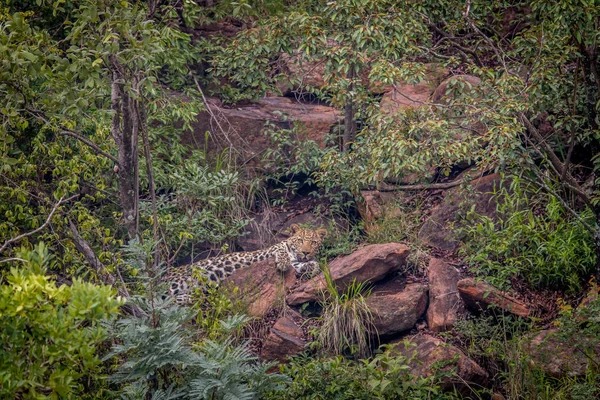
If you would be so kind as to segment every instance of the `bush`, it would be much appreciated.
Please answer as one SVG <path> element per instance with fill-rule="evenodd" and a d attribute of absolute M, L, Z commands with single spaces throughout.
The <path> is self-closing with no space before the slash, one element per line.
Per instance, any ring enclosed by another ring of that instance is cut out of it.
<path fill-rule="evenodd" d="M 116 315 L 121 302 L 115 296 L 112 287 L 98 286 L 75 279 L 71 286 L 62 285 L 58 287 L 44 272 L 51 259 L 44 244 L 40 243 L 32 250 L 22 249 L 16 257 L 24 260 L 22 267 L 13 267 L 5 278 L 5 282 L 0 288 L 0 382 L 0 398 L 79 398 L 85 392 L 91 391 L 89 386 L 97 377 L 100 360 L 96 355 L 97 345 L 105 338 L 105 332 L 100 323 L 102 319 Z"/>
<path fill-rule="evenodd" d="M 419 378 L 410 374 L 410 370 L 404 357 L 393 355 L 389 350 L 376 356 L 370 361 L 353 362 L 340 356 L 330 359 L 313 359 L 306 357 L 299 357 L 292 360 L 289 364 L 280 367 L 282 373 L 288 375 L 291 379 L 284 389 L 278 392 L 267 393 L 264 398 L 273 400 L 278 399 L 334 399 L 338 400 L 353 399 L 449 399 L 456 398 L 452 393 L 442 394 L 434 378 Z"/>
<path fill-rule="evenodd" d="M 522 187 L 520 179 L 514 177 L 510 190 L 504 188 L 494 195 L 498 205 L 499 218 L 495 221 L 488 217 L 471 212 L 467 215 L 466 226 L 461 230 L 465 235 L 464 241 L 467 260 L 481 276 L 497 287 L 504 288 L 509 287 L 513 278 L 521 277 L 537 288 L 562 288 L 573 294 L 581 288 L 582 278 L 589 276 L 595 266 L 595 256 L 592 234 L 576 219 L 571 217 L 557 199 L 553 196 L 533 191 L 531 187 Z M 587 221 L 593 221 L 593 215 L 588 209 L 579 215 Z"/>

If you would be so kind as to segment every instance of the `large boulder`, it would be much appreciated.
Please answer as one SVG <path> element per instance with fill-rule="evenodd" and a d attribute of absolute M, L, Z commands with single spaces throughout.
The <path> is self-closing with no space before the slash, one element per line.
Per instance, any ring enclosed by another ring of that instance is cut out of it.
<path fill-rule="evenodd" d="M 289 357 L 303 351 L 307 342 L 304 338 L 303 332 L 298 321 L 302 320 L 301 315 L 292 310 L 287 310 L 286 315 L 279 318 L 271 329 L 269 334 L 261 350 L 261 359 L 269 361 L 276 360 L 282 362 L 286 361 Z"/>
<path fill-rule="evenodd" d="M 597 367 L 600 363 L 600 341 L 596 338 L 589 338 L 582 336 L 575 336 L 571 335 L 567 337 L 561 336 L 558 329 L 548 329 L 540 332 L 531 339 L 527 345 L 527 351 L 530 358 L 531 364 L 539 368 L 546 373 L 557 378 L 561 378 L 566 376 L 575 377 L 580 377 L 585 376 L 586 372 L 592 367 Z"/>
<path fill-rule="evenodd" d="M 453 225 L 458 222 L 462 211 L 470 209 L 472 205 L 476 213 L 493 218 L 496 216 L 496 202 L 492 201 L 494 189 L 499 189 L 501 182 L 501 178 L 500 174 L 492 174 L 473 180 L 471 184 L 473 190 L 468 193 L 464 193 L 463 188 L 457 187 L 448 190 L 442 202 L 432 210 L 431 216 L 425 221 L 420 230 L 418 236 L 420 241 L 430 246 L 449 252 L 454 252 L 460 244 L 459 239 L 456 235 Z M 457 179 L 463 179 L 464 173 Z"/>
<path fill-rule="evenodd" d="M 367 305 L 373 316 L 375 328 L 380 336 L 386 336 L 391 335 L 409 330 L 414 327 L 417 320 L 423 316 L 427 307 L 428 296 L 427 286 L 419 283 L 407 284 L 399 280 L 394 280 L 378 286 L 374 289 L 366 301 Z"/>
<path fill-rule="evenodd" d="M 312 140 L 324 147 L 325 137 L 333 126 L 339 122 L 341 114 L 335 109 L 324 105 L 300 103 L 294 99 L 283 97 L 265 97 L 253 103 L 245 105 L 239 105 L 234 108 L 225 106 L 217 99 L 208 99 L 208 110 L 199 114 L 193 126 L 193 132 L 182 136 L 182 142 L 192 147 L 208 146 L 209 150 L 218 151 L 227 148 L 234 148 L 239 156 L 239 162 L 247 166 L 260 167 L 263 153 L 273 145 L 264 133 L 266 121 L 268 121 L 280 128 L 290 128 L 295 124 L 299 125 L 299 140 Z M 206 131 L 210 133 L 208 144 L 205 135 Z"/>
<path fill-rule="evenodd" d="M 405 342 L 396 342 L 395 350 L 410 360 L 409 365 L 413 374 L 422 377 L 428 377 L 433 375 L 437 372 L 445 373 L 454 372 L 451 374 L 447 374 L 441 383 L 442 388 L 446 390 L 454 386 L 460 389 L 465 389 L 469 384 L 485 385 L 488 378 L 487 372 L 455 346 L 450 345 L 435 337 L 425 334 L 420 334 L 407 338 Z"/>
<path fill-rule="evenodd" d="M 427 272 L 429 283 L 429 305 L 426 316 L 429 329 L 435 332 L 440 332 L 452 329 L 456 323 L 464 313 L 464 306 L 457 288 L 457 284 L 460 279 L 460 273 L 452 266 L 440 259 L 432 258 L 430 261 Z"/>
<path fill-rule="evenodd" d="M 343 290 L 354 281 L 375 283 L 391 273 L 397 271 L 406 264 L 406 260 L 410 252 L 409 248 L 405 245 L 396 243 L 388 243 L 386 244 L 377 244 L 365 246 L 348 256 L 339 258 L 330 263 L 331 278 L 339 290 Z M 325 290 L 327 285 L 323 272 L 315 277 L 295 288 L 287 298 L 287 304 L 292 305 L 298 305 L 307 302 L 316 301 Z"/>
<path fill-rule="evenodd" d="M 457 282 L 457 288 L 461 296 L 468 307 L 476 311 L 480 311 L 486 309 L 490 306 L 495 306 L 505 311 L 525 318 L 530 315 L 530 311 L 524 303 L 505 293 L 481 281 L 477 281 L 473 278 L 465 278 Z"/>
<path fill-rule="evenodd" d="M 238 299 L 247 306 L 247 314 L 254 317 L 262 318 L 272 309 L 283 305 L 286 292 L 290 288 L 296 283 L 296 276 L 295 271 L 291 268 L 284 273 L 278 270 L 275 261 L 271 259 L 267 259 L 253 264 L 249 267 L 235 271 L 223 284 L 225 287 L 229 288 L 232 297 Z M 238 290 L 230 290 L 234 287 L 240 288 Z"/>

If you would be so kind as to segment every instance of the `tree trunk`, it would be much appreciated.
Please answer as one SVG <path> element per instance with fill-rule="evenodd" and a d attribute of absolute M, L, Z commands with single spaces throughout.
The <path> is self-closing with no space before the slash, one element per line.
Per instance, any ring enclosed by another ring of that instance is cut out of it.
<path fill-rule="evenodd" d="M 115 56 L 112 60 L 114 66 L 111 99 L 111 107 L 113 114 L 111 133 L 117 145 L 119 162 L 117 174 L 121 207 L 123 214 L 123 221 L 130 239 L 136 238 L 139 230 L 138 189 L 138 120 L 135 114 L 134 100 L 123 88 L 124 77 Z"/>
<path fill-rule="evenodd" d="M 347 76 L 350 81 L 347 91 L 348 91 L 347 98 L 345 106 L 344 121 L 344 132 L 343 136 L 342 145 L 343 151 L 348 151 L 350 145 L 354 140 L 355 136 L 356 126 L 354 119 L 354 103 L 352 97 L 351 91 L 353 90 L 354 68 L 353 66 L 350 66 Z"/>

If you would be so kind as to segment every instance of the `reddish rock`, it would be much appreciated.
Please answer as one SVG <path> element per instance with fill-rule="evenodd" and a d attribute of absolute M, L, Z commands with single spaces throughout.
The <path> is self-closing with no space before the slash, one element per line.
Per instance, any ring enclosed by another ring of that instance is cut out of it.
<path fill-rule="evenodd" d="M 274 260 L 267 260 L 258 262 L 249 267 L 236 271 L 225 281 L 224 285 L 229 288 L 238 287 L 240 291 L 234 292 L 230 289 L 231 294 L 247 305 L 247 311 L 248 315 L 256 317 L 262 317 L 273 308 L 282 305 L 285 297 L 286 291 L 293 286 L 296 281 L 296 276 L 295 271 L 291 268 L 284 273 L 278 270 Z"/>
<path fill-rule="evenodd" d="M 435 337 L 425 334 L 420 334 L 407 338 L 408 347 L 402 342 L 396 342 L 395 350 L 409 359 L 409 366 L 413 374 L 422 377 L 427 377 L 431 376 L 437 372 L 455 372 L 443 378 L 441 386 L 445 390 L 449 389 L 453 386 L 463 389 L 470 384 L 484 385 L 488 378 L 487 372 L 455 346 L 450 345 Z"/>
<path fill-rule="evenodd" d="M 413 328 L 418 319 L 424 314 L 427 307 L 428 296 L 427 295 L 427 286 L 418 283 L 405 285 L 403 282 L 396 280 L 376 287 L 366 301 L 367 305 L 373 316 L 375 325 L 378 335 L 383 336 L 399 333 Z"/>
<path fill-rule="evenodd" d="M 462 298 L 469 307 L 475 310 L 479 310 L 486 309 L 488 306 L 493 305 L 505 311 L 525 318 L 529 316 L 530 312 L 526 305 L 522 302 L 497 289 L 492 286 L 480 281 L 476 282 L 474 278 L 466 278 L 458 281 L 457 286 L 459 292 Z"/>
<path fill-rule="evenodd" d="M 493 199 L 493 193 L 494 189 L 499 189 L 501 181 L 501 174 L 493 174 L 471 181 L 472 190 L 467 193 L 460 187 L 456 187 L 448 190 L 441 204 L 433 209 L 431 215 L 422 226 L 418 235 L 419 239 L 425 244 L 449 252 L 454 252 L 458 247 L 460 243 L 456 236 L 455 231 L 452 225 L 459 221 L 461 209 L 469 209 L 473 206 L 476 213 L 493 218 L 496 216 L 496 208 L 497 204 Z M 457 178 L 460 179 L 470 171 L 467 171 Z"/>
<path fill-rule="evenodd" d="M 530 357 L 531 363 L 546 373 L 560 379 L 565 376 L 576 377 L 581 377 L 585 375 L 589 368 L 600 364 L 600 343 L 597 338 L 589 338 L 582 336 L 574 336 L 562 337 L 557 329 L 542 330 L 530 340 L 527 346 L 527 351 Z"/>
<path fill-rule="evenodd" d="M 205 146 L 205 133 L 210 132 L 208 145 L 209 149 L 215 151 L 233 147 L 237 152 L 240 162 L 255 167 L 261 166 L 262 157 L 266 149 L 272 147 L 272 143 L 264 133 L 265 123 L 269 121 L 278 127 L 285 128 L 291 128 L 295 123 L 299 125 L 298 134 L 298 140 L 313 140 L 323 147 L 325 138 L 333 126 L 339 122 L 340 118 L 339 112 L 331 107 L 321 105 L 300 103 L 293 99 L 282 97 L 266 97 L 254 103 L 230 108 L 223 105 L 216 99 L 209 99 L 210 112 L 203 112 L 199 114 L 196 121 L 193 125 L 193 133 L 182 136 L 182 142 L 192 147 Z"/>
<path fill-rule="evenodd" d="M 358 204 L 358 210 L 363 220 L 368 223 L 374 222 L 379 219 L 386 217 L 396 217 L 400 215 L 401 211 L 398 207 L 398 203 L 402 202 L 403 197 L 403 193 L 395 192 L 382 192 L 375 190 L 371 191 L 361 191 L 362 200 Z"/>
<path fill-rule="evenodd" d="M 394 243 L 378 244 L 366 246 L 348 256 L 339 258 L 330 263 L 331 276 L 339 290 L 344 290 L 352 281 L 363 282 L 377 282 L 390 273 L 396 271 L 405 264 L 410 251 L 406 245 Z M 286 298 L 289 305 L 297 305 L 311 301 L 316 301 L 321 294 L 326 290 L 326 282 L 323 273 L 300 285 Z"/>
<path fill-rule="evenodd" d="M 440 332 L 452 329 L 455 324 L 464 312 L 464 307 L 457 288 L 457 283 L 460 278 L 459 272 L 453 267 L 440 259 L 432 258 L 429 264 L 427 273 L 429 282 L 429 305 L 426 316 L 429 329 L 435 332 Z"/>
<path fill-rule="evenodd" d="M 424 81 L 414 85 L 407 84 L 399 85 L 384 94 L 381 100 L 381 110 L 388 114 L 393 114 L 404 108 L 413 107 L 415 108 L 428 103 L 433 90 L 429 82 Z"/>
<path fill-rule="evenodd" d="M 261 350 L 261 359 L 269 361 L 276 360 L 282 362 L 286 361 L 287 358 L 300 352 L 304 349 L 306 342 L 303 338 L 303 333 L 300 327 L 295 321 L 302 318 L 299 314 L 293 311 L 289 310 L 287 315 L 279 318 L 271 329 L 269 334 Z"/>

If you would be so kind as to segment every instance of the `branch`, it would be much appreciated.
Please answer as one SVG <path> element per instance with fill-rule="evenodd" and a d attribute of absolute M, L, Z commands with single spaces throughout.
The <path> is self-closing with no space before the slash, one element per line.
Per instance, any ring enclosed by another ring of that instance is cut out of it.
<path fill-rule="evenodd" d="M 118 165 L 118 159 L 112 155 L 108 153 L 103 150 L 91 140 L 59 124 L 58 126 L 60 129 L 57 133 L 61 135 L 68 136 L 72 137 L 81 142 L 85 144 L 100 154 L 114 162 Z M 52 125 L 49 120 L 42 111 L 26 108 L 25 110 L 31 115 L 49 125 Z"/>
<path fill-rule="evenodd" d="M 50 222 L 52 217 L 62 203 L 66 202 L 78 196 L 78 194 L 65 199 L 64 200 L 64 196 L 60 198 L 58 202 L 54 206 L 51 211 L 46 220 L 42 225 L 32 231 L 22 234 L 14 238 L 7 240 L 0 248 L 0 254 L 11 244 L 19 241 L 24 238 L 35 234 L 39 232 L 45 228 Z"/>
<path fill-rule="evenodd" d="M 447 189 L 458 186 L 466 181 L 463 179 L 459 179 L 454 181 L 446 183 L 419 184 L 417 185 L 389 185 L 385 184 L 379 191 L 382 192 L 405 191 L 428 190 L 434 190 Z"/>

